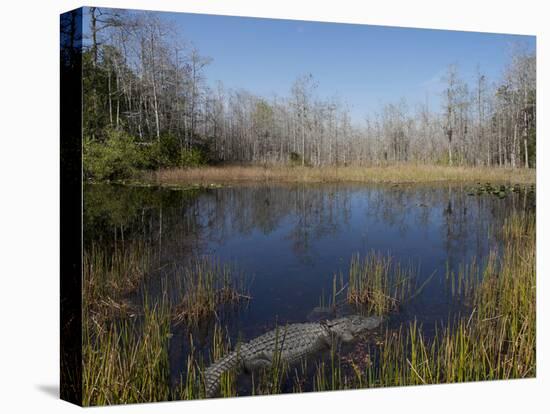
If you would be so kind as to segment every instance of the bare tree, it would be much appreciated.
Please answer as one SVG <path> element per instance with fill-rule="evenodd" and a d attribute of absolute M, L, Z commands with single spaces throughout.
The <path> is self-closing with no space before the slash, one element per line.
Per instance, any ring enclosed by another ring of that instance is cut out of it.
<path fill-rule="evenodd" d="M 520 48 L 513 53 L 502 79 L 491 80 L 479 70 L 471 88 L 459 75 L 457 65 L 450 65 L 445 76 L 441 111 L 431 111 L 428 101 L 411 109 L 403 100 L 387 103 L 377 111 L 367 115 L 363 124 L 355 124 L 345 100 L 318 97 L 317 82 L 311 74 L 298 76 L 286 95 L 271 98 L 255 95 L 245 90 L 228 90 L 221 84 L 211 85 L 206 78 L 206 69 L 212 60 L 183 40 L 177 29 L 153 13 L 129 12 L 123 16 L 121 11 L 90 8 L 89 44 L 86 57 L 85 86 L 92 91 L 86 103 L 90 110 L 85 132 L 93 138 L 110 128 L 128 132 L 141 145 L 151 145 L 168 137 L 176 137 L 182 152 L 200 144 L 209 147 L 213 158 L 227 162 L 266 163 L 287 163 L 290 157 L 300 156 L 300 165 L 362 165 L 409 161 L 433 163 L 446 158 L 449 165 L 488 165 L 533 167 L 535 162 L 536 100 L 536 62 L 534 52 Z"/>

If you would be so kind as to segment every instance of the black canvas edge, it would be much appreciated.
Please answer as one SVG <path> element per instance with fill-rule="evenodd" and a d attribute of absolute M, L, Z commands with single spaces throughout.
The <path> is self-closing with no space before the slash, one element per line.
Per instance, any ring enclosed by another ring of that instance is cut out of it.
<path fill-rule="evenodd" d="M 60 399 L 82 406 L 82 52 L 83 8 L 79 8 L 60 14 Z"/>

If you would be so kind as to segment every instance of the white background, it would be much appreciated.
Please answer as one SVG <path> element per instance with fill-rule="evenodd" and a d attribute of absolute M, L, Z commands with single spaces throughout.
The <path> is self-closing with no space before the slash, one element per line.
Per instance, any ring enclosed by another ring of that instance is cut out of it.
<path fill-rule="evenodd" d="M 348 1 L 250 0 L 123 0 L 95 1 L 87 4 L 66 0 L 43 1 L 3 0 L 0 14 L 0 197 L 0 412 L 73 412 L 79 409 L 58 399 L 59 345 L 59 229 L 58 14 L 83 5 L 90 5 L 341 22 L 365 23 L 402 26 L 499 32 L 537 35 L 538 91 L 537 165 L 538 313 L 537 379 L 453 385 L 426 386 L 207 401 L 165 403 L 103 408 L 106 412 L 224 412 L 290 413 L 301 410 L 307 413 L 362 412 L 482 412 L 517 413 L 549 411 L 549 399 L 547 326 L 548 322 L 548 285 L 545 280 L 549 268 L 548 165 L 550 154 L 545 136 L 550 127 L 548 110 L 549 78 L 550 13 L 543 0 L 490 1 L 472 0 L 439 1 L 405 0 Z"/>

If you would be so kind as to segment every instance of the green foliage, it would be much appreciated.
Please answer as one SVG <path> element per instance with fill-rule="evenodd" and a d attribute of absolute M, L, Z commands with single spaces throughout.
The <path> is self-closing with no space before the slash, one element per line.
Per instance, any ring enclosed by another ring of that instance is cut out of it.
<path fill-rule="evenodd" d="M 163 135 L 160 139 L 150 143 L 136 143 L 132 137 L 124 131 L 108 128 L 103 131 L 104 140 L 94 139 L 88 136 L 84 139 L 83 148 L 83 167 L 85 179 L 96 181 L 110 181 L 131 178 L 138 170 L 177 167 L 197 167 L 206 164 L 208 160 L 207 151 L 201 147 L 192 147 L 187 149 L 181 145 L 180 140 L 172 135 Z"/>
<path fill-rule="evenodd" d="M 143 163 L 140 167 L 144 169 L 152 169 L 176 167 L 197 167 L 206 164 L 208 160 L 207 151 L 201 147 L 195 146 L 190 148 L 186 148 L 180 139 L 171 134 L 166 134 L 161 136 L 159 140 L 157 140 L 149 145 L 143 146 L 142 151 L 143 159 Z"/>
<path fill-rule="evenodd" d="M 141 152 L 131 136 L 124 132 L 119 130 L 107 129 L 105 133 L 105 138 L 103 142 L 89 137 L 85 138 L 83 144 L 83 173 L 85 179 L 100 181 L 113 180 L 129 178 L 133 175 L 137 167 L 143 164 L 143 158 Z"/>
<path fill-rule="evenodd" d="M 109 77 L 112 72 L 112 58 L 116 55 L 117 51 L 107 47 L 104 51 L 102 60 L 94 65 L 92 53 L 86 50 L 83 55 L 83 131 L 85 136 L 83 146 L 83 169 L 85 179 L 96 181 L 110 181 L 130 178 L 139 170 L 147 170 L 176 167 L 195 167 L 205 164 L 208 160 L 208 148 L 197 145 L 189 148 L 184 144 L 182 138 L 168 132 L 162 133 L 159 139 L 154 139 L 149 142 L 137 142 L 126 128 L 124 122 L 116 129 L 110 126 L 108 99 L 109 93 Z"/>
<path fill-rule="evenodd" d="M 289 157 L 291 166 L 297 166 L 302 165 L 302 155 L 296 152 L 291 152 Z"/>
<path fill-rule="evenodd" d="M 259 99 L 255 106 L 253 115 L 253 119 L 256 123 L 261 124 L 259 123 L 267 124 L 273 120 L 274 113 L 273 109 L 270 104 L 263 99 Z"/>
<path fill-rule="evenodd" d="M 269 136 L 274 120 L 274 112 L 272 108 L 265 100 L 261 99 L 256 103 L 252 117 L 253 127 L 256 135 L 259 137 L 266 138 Z"/>
<path fill-rule="evenodd" d="M 198 148 L 192 148 L 188 150 L 182 150 L 180 156 L 180 166 L 185 167 L 196 167 L 207 164 L 207 158 L 204 151 Z"/>
<path fill-rule="evenodd" d="M 529 165 L 532 169 L 536 167 L 536 129 L 532 127 L 529 131 L 528 144 L 529 161 Z"/>
<path fill-rule="evenodd" d="M 164 167 L 177 165 L 177 155 L 180 150 L 180 145 L 177 139 L 171 135 L 162 135 L 159 139 L 145 145 L 143 145 L 141 149 L 143 157 L 143 164 L 141 167 L 145 169 L 156 169 Z"/>
<path fill-rule="evenodd" d="M 299 153 L 295 152 L 291 152 L 289 155 L 289 163 L 291 167 L 297 167 L 302 166 L 309 167 L 313 167 L 313 166 L 310 160 L 302 158 L 304 157 Z"/>
<path fill-rule="evenodd" d="M 103 130 L 108 124 L 109 120 L 106 105 L 108 93 L 107 81 L 108 75 L 107 70 L 103 67 L 99 65 L 94 66 L 91 51 L 85 51 L 82 56 L 83 86 L 83 125 L 84 135 L 96 139 L 103 139 Z"/>
<path fill-rule="evenodd" d="M 445 151 L 438 155 L 440 156 L 435 160 L 434 164 L 438 166 L 449 166 L 450 164 L 449 156 L 448 151 Z"/>

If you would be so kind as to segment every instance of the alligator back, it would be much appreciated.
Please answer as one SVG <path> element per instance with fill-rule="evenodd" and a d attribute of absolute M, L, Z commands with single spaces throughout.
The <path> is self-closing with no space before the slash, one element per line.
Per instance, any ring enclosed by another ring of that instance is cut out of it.
<path fill-rule="evenodd" d="M 206 394 L 207 397 L 212 397 L 218 393 L 222 374 L 233 369 L 240 369 L 242 366 L 242 359 L 239 351 L 232 351 L 227 355 L 214 363 L 207 368 L 204 375 Z"/>
<path fill-rule="evenodd" d="M 244 368 L 250 371 L 271 366 L 278 357 L 281 362 L 293 363 L 310 354 L 321 350 L 328 345 L 328 331 L 319 323 L 299 323 L 279 327 L 241 345 L 235 350 L 211 365 L 205 372 L 206 397 L 212 397 L 218 392 L 221 376 L 224 372 L 234 369 L 240 370 Z"/>
<path fill-rule="evenodd" d="M 243 348 L 243 357 L 246 350 L 246 354 L 245 362 L 246 366 L 250 365 L 254 368 L 254 360 L 266 360 L 272 362 L 277 358 L 288 363 L 292 363 L 297 361 L 311 353 L 316 352 L 322 349 L 328 344 L 327 340 L 328 332 L 320 323 L 298 323 L 279 327 L 256 338 L 247 343 Z"/>

